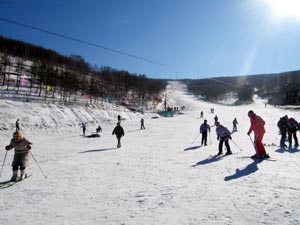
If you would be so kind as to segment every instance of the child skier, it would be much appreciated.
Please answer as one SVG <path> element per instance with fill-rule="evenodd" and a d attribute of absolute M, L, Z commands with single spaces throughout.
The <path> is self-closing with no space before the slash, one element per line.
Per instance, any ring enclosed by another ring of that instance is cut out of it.
<path fill-rule="evenodd" d="M 237 132 L 237 126 L 238 122 L 236 118 L 235 117 L 232 123 L 233 123 L 233 129 L 232 133 L 235 132 Z"/>
<path fill-rule="evenodd" d="M 225 141 L 225 144 L 227 151 L 225 155 L 230 155 L 232 154 L 229 143 L 229 139 L 232 139 L 230 132 L 227 128 L 223 126 L 218 122 L 215 123 L 215 124 L 217 128 L 216 129 L 217 136 L 217 140 L 219 140 L 219 151 L 217 155 L 219 155 L 223 154 L 222 147 L 223 149 L 223 144 Z"/>
<path fill-rule="evenodd" d="M 25 170 L 28 165 L 29 159 L 29 151 L 31 148 L 30 144 L 33 144 L 23 137 L 22 136 L 20 131 L 16 131 L 13 133 L 13 137 L 11 140 L 10 144 L 5 147 L 7 151 L 11 150 L 13 147 L 15 150 L 15 152 L 12 164 L 13 175 L 12 176 L 11 181 L 16 181 L 19 179 L 21 180 L 25 178 L 26 176 Z M 18 169 L 20 169 L 21 173 L 20 172 L 20 177 L 18 178 Z"/>
<path fill-rule="evenodd" d="M 121 137 L 125 135 L 124 130 L 120 124 L 120 122 L 118 122 L 116 127 L 114 129 L 112 133 L 113 136 L 115 134 L 117 138 L 118 141 L 117 148 L 120 148 L 121 146 Z"/>
<path fill-rule="evenodd" d="M 200 129 L 200 133 L 202 134 L 201 145 L 203 145 L 203 143 L 206 147 L 207 143 L 207 133 L 210 132 L 210 127 L 207 123 L 207 119 L 206 121 L 205 119 L 203 124 L 201 124 Z"/>

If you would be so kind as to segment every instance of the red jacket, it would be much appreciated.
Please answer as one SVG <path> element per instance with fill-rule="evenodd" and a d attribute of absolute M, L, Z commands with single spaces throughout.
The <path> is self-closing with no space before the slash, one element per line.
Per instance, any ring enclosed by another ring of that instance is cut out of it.
<path fill-rule="evenodd" d="M 256 115 L 257 114 L 253 114 L 250 118 L 251 125 L 249 129 L 249 133 L 250 132 L 254 131 L 254 133 L 258 133 L 263 132 L 264 134 L 265 130 L 264 128 L 265 122 L 261 117 Z"/>

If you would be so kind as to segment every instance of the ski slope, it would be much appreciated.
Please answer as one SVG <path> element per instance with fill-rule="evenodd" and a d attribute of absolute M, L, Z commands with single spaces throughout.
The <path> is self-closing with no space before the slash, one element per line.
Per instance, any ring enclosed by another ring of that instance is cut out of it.
<path fill-rule="evenodd" d="M 186 93 L 184 85 L 177 81 L 169 82 L 167 90 L 168 100 L 179 107 L 184 105 L 186 109 L 183 113 L 170 118 L 160 117 L 152 120 L 153 114 L 142 115 L 124 111 L 120 112 L 75 106 L 70 108 L 49 104 L 16 102 L 0 100 L 0 125 L 6 129 L 0 130 L 0 161 L 2 166 L 5 153 L 4 149 L 10 140 L 16 119 L 20 118 L 22 132 L 27 139 L 33 142 L 32 152 L 47 177 L 46 179 L 33 158 L 27 171 L 32 177 L 5 189 L 0 189 L 0 224 L 11 225 L 36 225 L 40 224 L 85 225 L 108 224 L 119 225 L 164 224 L 177 225 L 188 224 L 192 225 L 207 224 L 212 225 L 237 224 L 268 224 L 273 225 L 300 224 L 300 149 L 282 151 L 275 146 L 266 146 L 266 150 L 275 161 L 256 162 L 248 158 L 241 157 L 254 155 L 254 150 L 247 133 L 250 123 L 247 113 L 251 109 L 266 121 L 266 131 L 264 143 L 268 145 L 280 143 L 276 124 L 280 116 L 287 115 L 299 120 L 299 112 L 283 110 L 269 106 L 265 107 L 264 102 L 257 98 L 252 105 L 242 106 L 226 106 L 199 101 Z M 229 142 L 234 155 L 218 158 L 210 157 L 218 152 L 218 145 L 214 126 L 209 136 L 208 145 L 200 147 L 199 127 L 205 118 L 211 126 L 217 114 L 220 122 L 231 130 L 234 117 L 238 119 L 238 131 L 232 135 L 233 141 Z M 111 134 L 119 113 L 124 119 L 121 123 L 125 131 L 121 149 L 116 149 L 117 139 Z M 87 134 L 93 133 L 99 123 L 103 130 L 100 138 L 84 138 L 78 124 L 82 121 L 88 121 Z M 9 151 L 4 166 L 1 181 L 10 179 L 13 151 Z M 140 130 L 140 117 L 145 119 L 145 130 Z M 204 118 L 199 119 L 200 111 L 204 111 Z M 210 108 L 214 108 L 215 114 L 210 114 Z"/>

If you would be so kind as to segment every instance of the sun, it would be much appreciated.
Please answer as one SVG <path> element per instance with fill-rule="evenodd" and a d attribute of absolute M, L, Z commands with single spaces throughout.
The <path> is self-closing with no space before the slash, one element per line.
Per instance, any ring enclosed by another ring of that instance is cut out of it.
<path fill-rule="evenodd" d="M 283 18 L 294 18 L 299 20 L 300 22 L 300 0 L 266 0 L 267 2 L 270 6 L 272 10 L 273 16 L 276 18 L 282 19 Z"/>

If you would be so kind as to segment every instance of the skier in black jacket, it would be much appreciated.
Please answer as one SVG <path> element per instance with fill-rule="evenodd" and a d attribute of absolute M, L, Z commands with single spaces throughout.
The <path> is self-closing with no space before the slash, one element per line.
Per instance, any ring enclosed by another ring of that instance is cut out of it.
<path fill-rule="evenodd" d="M 123 128 L 120 124 L 120 122 L 118 122 L 116 127 L 114 129 L 112 133 L 113 136 L 115 134 L 117 138 L 118 141 L 117 148 L 120 148 L 121 146 L 121 137 L 125 135 L 124 129 Z"/>

